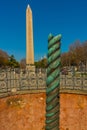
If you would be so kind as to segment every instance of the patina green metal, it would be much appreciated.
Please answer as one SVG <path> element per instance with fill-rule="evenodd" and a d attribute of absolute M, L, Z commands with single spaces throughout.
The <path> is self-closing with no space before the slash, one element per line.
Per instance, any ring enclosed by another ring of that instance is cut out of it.
<path fill-rule="evenodd" d="M 47 86 L 46 91 L 46 125 L 45 130 L 59 130 L 59 106 L 60 108 L 59 104 L 60 106 L 59 101 L 59 97 L 60 81 L 60 64 L 61 66 L 60 53 L 61 55 L 60 46 L 61 34 L 58 35 L 54 37 L 51 33 L 48 38 L 48 52 L 47 59 L 48 63 L 47 70 L 47 78 L 46 82 Z"/>

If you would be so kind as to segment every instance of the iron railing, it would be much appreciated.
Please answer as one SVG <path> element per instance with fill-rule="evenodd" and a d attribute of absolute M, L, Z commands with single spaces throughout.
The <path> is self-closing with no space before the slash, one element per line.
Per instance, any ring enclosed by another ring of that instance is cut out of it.
<path fill-rule="evenodd" d="M 60 83 L 61 89 L 67 89 L 80 90 L 87 90 L 87 73 L 84 73 L 78 72 L 74 75 L 71 73 L 67 75 L 61 75 L 60 79 Z"/>
<path fill-rule="evenodd" d="M 0 70 L 0 94 L 5 93 L 21 91 L 34 90 L 45 90 L 46 88 L 46 69 L 37 69 L 34 71 L 27 70 L 15 69 L 11 70 L 13 69 L 8 69 L 6 70 Z M 70 72 L 66 75 L 65 73 L 65 75 L 61 73 L 60 78 L 60 89 L 64 89 L 81 90 L 87 90 L 87 72 L 82 72 L 78 71 L 80 72 L 75 72 L 75 74 L 74 74 L 71 72 Z"/>

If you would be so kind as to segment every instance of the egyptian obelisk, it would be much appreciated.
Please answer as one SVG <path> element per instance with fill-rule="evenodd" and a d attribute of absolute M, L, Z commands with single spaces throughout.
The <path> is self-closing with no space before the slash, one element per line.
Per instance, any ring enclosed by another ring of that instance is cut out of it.
<path fill-rule="evenodd" d="M 26 11 L 26 65 L 27 67 L 31 65 L 34 65 L 34 51 L 33 38 L 33 24 L 32 15 L 32 11 L 29 5 L 28 4 Z"/>

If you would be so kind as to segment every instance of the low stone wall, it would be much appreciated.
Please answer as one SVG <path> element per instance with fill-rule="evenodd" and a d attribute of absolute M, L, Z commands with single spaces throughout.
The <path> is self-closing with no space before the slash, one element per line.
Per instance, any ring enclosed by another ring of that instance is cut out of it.
<path fill-rule="evenodd" d="M 32 94 L 18 95 L 12 96 L 5 98 L 0 99 L 0 130 L 43 130 L 45 122 L 45 93 L 36 93 Z"/>
<path fill-rule="evenodd" d="M 64 93 L 60 94 L 60 130 L 87 130 L 87 95 L 73 94 L 75 93 L 71 94 Z"/>
<path fill-rule="evenodd" d="M 32 93 L 17 95 L 7 97 L 3 98 L 0 99 L 0 130 L 45 130 L 45 113 L 46 103 L 45 105 L 46 96 L 45 92 L 42 92 L 32 91 Z M 65 91 L 61 91 L 60 94 L 60 130 L 87 130 L 87 94 L 80 94 L 69 92 L 68 93 Z"/>

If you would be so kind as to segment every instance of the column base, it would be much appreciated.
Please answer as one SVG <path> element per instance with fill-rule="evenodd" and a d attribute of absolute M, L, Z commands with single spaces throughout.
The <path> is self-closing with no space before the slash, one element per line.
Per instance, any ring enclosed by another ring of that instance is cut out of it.
<path fill-rule="evenodd" d="M 26 70 L 35 71 L 35 66 L 33 65 L 29 65 L 31 64 L 27 65 L 29 64 L 26 65 Z"/>

